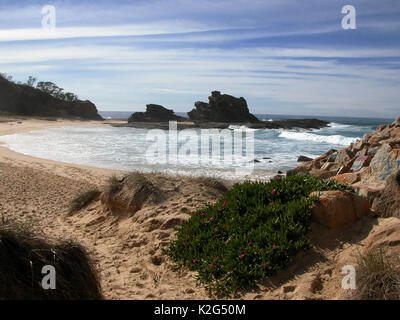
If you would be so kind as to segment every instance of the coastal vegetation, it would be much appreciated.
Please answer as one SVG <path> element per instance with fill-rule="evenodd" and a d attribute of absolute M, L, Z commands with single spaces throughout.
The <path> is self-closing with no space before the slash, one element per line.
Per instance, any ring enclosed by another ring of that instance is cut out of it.
<path fill-rule="evenodd" d="M 204 208 L 195 212 L 190 219 L 178 228 L 177 239 L 171 242 L 169 246 L 165 251 L 177 263 L 192 270 L 197 272 L 199 281 L 205 284 L 210 291 L 218 295 L 227 296 L 233 294 L 263 278 L 274 275 L 278 271 L 286 267 L 300 251 L 308 249 L 310 244 L 306 236 L 310 229 L 312 217 L 312 207 L 318 197 L 308 197 L 314 191 L 337 190 L 351 190 L 349 186 L 331 181 L 327 181 L 308 176 L 294 175 L 285 179 L 278 177 L 268 182 L 252 182 L 248 181 L 234 186 L 225 196 L 214 204 L 209 204 Z"/>
<path fill-rule="evenodd" d="M 53 300 L 102 299 L 102 294 L 99 276 L 95 267 L 85 248 L 79 244 L 68 240 L 53 240 L 32 233 L 30 226 L 4 223 L 0 225 L 0 300 L 10 299 L 47 300 Z M 42 281 L 46 274 L 43 274 L 43 266 L 52 266 L 56 271 L 56 290 L 44 290 Z"/>

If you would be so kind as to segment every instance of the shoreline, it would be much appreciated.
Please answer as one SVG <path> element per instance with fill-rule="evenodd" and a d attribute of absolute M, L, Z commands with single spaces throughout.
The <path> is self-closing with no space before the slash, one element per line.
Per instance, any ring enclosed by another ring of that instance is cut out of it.
<path fill-rule="evenodd" d="M 81 165 L 35 157 L 14 151 L 6 146 L 4 142 L 0 142 L 0 162 L 14 166 L 45 170 L 52 173 L 65 177 L 70 177 L 72 172 L 82 172 L 84 171 L 93 176 L 103 178 L 112 174 L 126 172 L 123 170 L 116 170 L 85 165 Z M 48 120 L 33 118 L 17 117 L 2 119 L 0 116 L 0 136 L 18 134 L 55 128 L 84 125 L 87 126 L 95 126 L 110 125 L 111 121 L 107 120 L 103 121 L 60 120 Z M 88 179 L 83 175 L 83 181 Z M 112 122 L 115 123 L 114 119 Z"/>

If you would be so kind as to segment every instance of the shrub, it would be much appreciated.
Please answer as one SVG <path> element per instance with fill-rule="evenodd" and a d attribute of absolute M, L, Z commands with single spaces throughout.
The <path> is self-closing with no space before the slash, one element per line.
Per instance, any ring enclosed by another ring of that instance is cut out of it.
<path fill-rule="evenodd" d="M 27 299 L 31 300 L 66 299 L 102 299 L 101 288 L 97 272 L 85 249 L 78 244 L 71 241 L 55 241 L 32 234 L 27 226 L 5 224 L 0 226 L 0 300 L 9 299 Z M 45 265 L 52 265 L 56 271 L 56 290 L 44 290 L 41 285 L 44 275 L 40 272 Z"/>
<path fill-rule="evenodd" d="M 228 296 L 248 285 L 254 284 L 255 281 L 272 275 L 289 264 L 298 252 L 309 248 L 309 242 L 305 236 L 310 229 L 311 224 L 312 206 L 316 198 L 309 198 L 309 194 L 314 191 L 335 190 L 351 190 L 346 186 L 330 181 L 326 181 L 307 176 L 294 175 L 285 179 L 277 178 L 267 183 L 259 182 L 248 182 L 237 184 L 221 199 L 216 203 L 194 213 L 192 217 L 178 229 L 177 240 L 171 242 L 165 252 L 176 262 L 198 273 L 198 280 L 205 284 L 210 291 L 223 296 Z"/>
<path fill-rule="evenodd" d="M 77 195 L 71 202 L 69 207 L 68 214 L 71 214 L 80 210 L 86 206 L 94 200 L 100 195 L 100 191 L 97 189 L 93 189 L 88 191 L 87 191 Z"/>
<path fill-rule="evenodd" d="M 370 251 L 364 257 L 360 254 L 358 258 L 357 279 L 356 283 L 357 285 L 357 290 L 353 298 L 361 300 L 400 300 L 400 274 L 399 261 L 393 262 L 386 256 L 382 250 L 378 251 Z"/>
<path fill-rule="evenodd" d="M 105 187 L 105 193 L 109 196 L 117 192 L 122 188 L 122 184 L 116 175 L 112 174 L 114 175 L 110 176 Z"/>

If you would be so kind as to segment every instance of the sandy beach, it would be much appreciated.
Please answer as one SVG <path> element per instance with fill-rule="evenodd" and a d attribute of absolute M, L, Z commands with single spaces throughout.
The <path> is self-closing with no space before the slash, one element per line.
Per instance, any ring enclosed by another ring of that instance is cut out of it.
<path fill-rule="evenodd" d="M 84 245 L 94 258 L 100 273 L 103 292 L 106 299 L 212 299 L 203 287 L 197 286 L 194 273 L 180 269 L 162 254 L 161 249 L 176 235 L 173 227 L 189 217 L 188 213 L 201 208 L 205 203 L 217 200 L 221 195 L 219 191 L 215 190 L 193 178 L 164 176 L 155 176 L 167 195 L 167 200 L 159 204 L 147 205 L 132 216 L 117 216 L 104 208 L 100 201 L 91 204 L 80 212 L 71 216 L 67 215 L 69 204 L 76 194 L 94 187 L 100 188 L 111 174 L 123 174 L 118 171 L 75 165 L 36 158 L 20 154 L 0 145 L 0 210 L 4 220 L 29 225 L 31 229 L 52 238 L 73 239 Z M 345 293 L 341 288 L 341 266 L 354 261 L 354 255 L 377 220 L 372 218 L 366 222 L 357 223 L 327 237 L 327 230 L 320 226 L 314 226 L 314 231 L 311 236 L 315 245 L 311 252 L 296 261 L 300 262 L 265 282 L 259 284 L 257 289 L 245 291 L 238 298 L 245 299 L 331 299 L 342 298 Z M 100 122 L 84 122 L 64 120 L 54 121 L 32 119 L 0 121 L 0 135 L 12 134 L 58 127 L 75 125 L 96 126 L 108 125 L 108 121 Z M 322 289 L 311 293 L 309 286 L 316 281 L 323 283 Z"/>

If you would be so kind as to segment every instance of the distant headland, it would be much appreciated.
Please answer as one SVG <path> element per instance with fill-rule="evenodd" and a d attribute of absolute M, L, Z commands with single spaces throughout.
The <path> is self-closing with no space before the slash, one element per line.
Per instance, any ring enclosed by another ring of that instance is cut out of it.
<path fill-rule="evenodd" d="M 86 120 L 104 120 L 98 113 L 97 107 L 91 101 L 82 101 L 74 94 L 69 92 L 64 93 L 62 88 L 50 82 L 39 82 L 34 88 L 35 78 L 30 76 L 26 84 L 18 83 L 14 83 L 11 77 L 4 74 L 0 74 L 0 113 L 5 114 L 44 117 L 57 117 L 69 119 L 76 118 Z"/>

